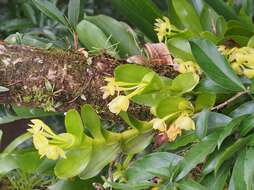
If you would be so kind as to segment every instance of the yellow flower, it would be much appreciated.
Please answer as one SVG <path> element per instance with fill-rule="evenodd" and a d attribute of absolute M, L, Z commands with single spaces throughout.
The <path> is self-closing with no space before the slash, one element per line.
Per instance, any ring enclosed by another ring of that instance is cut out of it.
<path fill-rule="evenodd" d="M 253 78 L 254 76 L 254 69 L 243 69 L 243 73 L 246 77 L 250 78 Z"/>
<path fill-rule="evenodd" d="M 159 118 L 156 118 L 151 121 L 151 122 L 153 125 L 153 129 L 158 130 L 162 132 L 166 131 L 167 127 L 167 126 L 164 120 Z"/>
<path fill-rule="evenodd" d="M 179 135 L 181 135 L 181 129 L 177 127 L 175 127 L 177 126 L 173 123 L 166 132 L 167 136 L 168 136 L 168 140 L 169 142 L 173 142 L 177 137 Z"/>
<path fill-rule="evenodd" d="M 171 24 L 168 18 L 164 16 L 162 19 L 156 19 L 155 28 L 154 30 L 157 32 L 157 35 L 160 42 L 162 42 L 166 36 L 170 35 L 172 28 Z"/>
<path fill-rule="evenodd" d="M 55 160 L 59 158 L 60 157 L 65 158 L 65 153 L 61 146 L 64 147 L 70 147 L 74 144 L 75 138 L 72 134 L 66 133 L 58 135 L 53 132 L 43 121 L 36 119 L 35 119 L 30 121 L 34 124 L 32 124 L 28 125 L 31 127 L 28 131 L 33 134 L 33 142 L 34 146 L 38 151 L 39 155 L 41 155 L 41 158 L 45 156 L 49 159 Z M 58 145 L 55 145 L 56 141 Z"/>
<path fill-rule="evenodd" d="M 119 96 L 117 97 L 111 101 L 108 105 L 109 109 L 112 113 L 118 114 L 122 111 L 127 111 L 129 106 L 129 98 L 126 96 Z"/>
<path fill-rule="evenodd" d="M 181 129 L 182 130 L 194 130 L 195 128 L 195 124 L 193 120 L 187 115 L 185 114 L 183 114 L 175 120 L 174 124 L 176 127 Z"/>
<path fill-rule="evenodd" d="M 106 76 L 105 81 L 108 82 L 106 86 L 101 87 L 101 91 L 102 90 L 104 94 L 103 95 L 103 99 L 105 99 L 110 96 L 112 96 L 116 93 L 114 92 L 118 90 L 116 82 L 114 78 L 107 77 Z"/>
<path fill-rule="evenodd" d="M 66 156 L 64 150 L 57 146 L 53 145 L 52 145 L 48 147 L 48 152 L 47 150 L 46 156 L 47 158 L 53 160 L 57 160 L 59 157 L 66 158 Z"/>
<path fill-rule="evenodd" d="M 177 70 L 181 73 L 186 73 L 190 72 L 195 73 L 199 75 L 201 75 L 202 72 L 200 68 L 197 64 L 192 61 L 185 61 L 181 59 L 177 58 L 175 58 L 174 61 L 177 65 Z"/>

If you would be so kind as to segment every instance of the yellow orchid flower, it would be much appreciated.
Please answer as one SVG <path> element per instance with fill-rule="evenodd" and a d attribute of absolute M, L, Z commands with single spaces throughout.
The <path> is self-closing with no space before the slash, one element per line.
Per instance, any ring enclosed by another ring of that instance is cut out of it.
<path fill-rule="evenodd" d="M 103 95 L 103 99 L 105 99 L 110 96 L 113 96 L 118 89 L 116 82 L 114 78 L 107 77 L 106 76 L 105 81 L 108 82 L 106 86 L 101 87 L 102 92 L 104 93 Z"/>
<path fill-rule="evenodd" d="M 174 61 L 176 65 L 177 63 L 177 71 L 179 71 L 181 73 L 186 73 L 190 72 L 195 73 L 199 75 L 201 75 L 202 72 L 200 68 L 197 63 L 195 63 L 192 61 L 185 61 L 179 58 L 175 58 Z"/>
<path fill-rule="evenodd" d="M 127 96 L 119 96 L 117 97 L 111 101 L 108 105 L 109 109 L 112 113 L 118 114 L 122 111 L 127 111 L 129 106 L 130 100 L 129 102 L 129 97 Z"/>
<path fill-rule="evenodd" d="M 167 127 L 167 126 L 164 120 L 159 118 L 156 118 L 151 121 L 151 122 L 153 126 L 153 129 L 158 130 L 162 132 L 166 131 Z"/>
<path fill-rule="evenodd" d="M 166 132 L 168 139 L 169 142 L 173 142 L 177 137 L 179 135 L 181 135 L 182 131 L 180 128 L 176 127 L 175 123 L 174 125 L 173 123 Z"/>
<path fill-rule="evenodd" d="M 69 148 L 75 144 L 75 138 L 72 134 L 66 133 L 60 134 L 58 135 L 53 132 L 50 128 L 50 127 L 46 125 L 43 121 L 36 119 L 30 121 L 33 123 L 28 125 L 32 128 L 28 129 L 28 130 L 33 136 L 33 142 L 34 146 L 38 151 L 39 155 L 41 155 L 41 158 L 45 156 L 49 159 L 55 160 L 61 157 L 62 158 L 66 158 L 65 153 L 63 148 Z"/>
<path fill-rule="evenodd" d="M 157 32 L 157 35 L 160 42 L 162 42 L 166 36 L 170 35 L 172 28 L 172 26 L 169 19 L 168 18 L 164 16 L 162 19 L 156 19 L 155 28 L 154 30 Z"/>
<path fill-rule="evenodd" d="M 182 130 L 195 130 L 195 124 L 193 120 L 186 114 L 183 114 L 177 118 L 174 122 L 174 125 L 178 128 Z"/>

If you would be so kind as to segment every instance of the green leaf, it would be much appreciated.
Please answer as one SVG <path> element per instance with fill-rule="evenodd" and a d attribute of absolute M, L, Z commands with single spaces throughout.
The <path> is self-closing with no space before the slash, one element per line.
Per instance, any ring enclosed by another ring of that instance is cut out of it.
<path fill-rule="evenodd" d="M 186 61 L 194 61 L 194 59 L 192 55 L 191 48 L 188 40 L 180 38 L 173 38 L 168 40 L 167 41 L 167 46 L 171 53 L 174 57 L 180 58 Z"/>
<path fill-rule="evenodd" d="M 202 31 L 202 27 L 200 23 L 199 17 L 196 12 L 192 5 L 186 0 L 173 0 L 172 2 L 177 15 L 179 18 L 182 24 L 187 28 L 196 33 L 200 33 Z"/>
<path fill-rule="evenodd" d="M 183 94 L 192 91 L 198 83 L 199 81 L 199 76 L 196 74 L 191 72 L 187 72 L 189 73 L 180 74 L 174 79 L 172 81 L 171 87 L 170 89 L 174 91 L 178 94 Z"/>
<path fill-rule="evenodd" d="M 254 127 L 254 116 L 252 115 L 250 115 L 250 116 L 244 119 L 240 125 L 239 128 L 241 136 L 244 136 L 248 134 Z"/>
<path fill-rule="evenodd" d="M 84 190 L 84 186 L 85 188 L 85 190 L 94 190 L 94 186 L 92 184 L 97 181 L 92 180 L 94 179 L 88 180 L 80 180 L 77 176 L 75 179 L 67 180 L 66 181 L 62 180 L 57 181 L 56 183 L 48 187 L 49 189 L 50 190 Z"/>
<path fill-rule="evenodd" d="M 151 142 L 153 138 L 154 134 L 150 132 L 146 132 L 148 133 L 140 134 L 139 134 L 135 137 L 127 140 L 123 142 L 122 147 L 123 152 L 127 154 L 136 154 L 143 151 Z"/>
<path fill-rule="evenodd" d="M 230 171 L 230 166 L 231 166 L 230 162 L 227 162 L 221 167 L 217 173 L 217 175 L 214 175 L 214 173 L 212 173 L 207 176 L 202 180 L 201 184 L 205 186 L 207 189 L 208 190 L 224 190 L 224 188 L 227 184 L 227 178 L 229 177 Z"/>
<path fill-rule="evenodd" d="M 247 46 L 253 48 L 254 48 L 254 34 L 249 40 Z"/>
<path fill-rule="evenodd" d="M 130 83 L 140 83 L 143 79 L 145 75 L 151 72 L 153 72 L 152 70 L 142 66 L 134 64 L 124 64 L 119 66 L 115 69 L 114 74 L 116 81 L 118 81 Z"/>
<path fill-rule="evenodd" d="M 240 91 L 245 90 L 245 88 L 233 70 L 230 66 L 225 57 L 219 53 L 216 46 L 210 42 L 206 40 L 199 38 L 197 38 L 190 42 L 192 50 L 192 52 L 197 62 L 202 69 L 206 74 L 207 76 L 220 85 L 229 90 L 236 91 Z"/>
<path fill-rule="evenodd" d="M 155 108 L 155 112 L 157 117 L 162 118 L 171 114 L 178 113 L 182 111 L 190 109 L 191 103 L 183 98 L 178 96 L 171 96 L 159 102 L 157 106 Z M 177 116 L 176 114 L 175 118 Z"/>
<path fill-rule="evenodd" d="M 93 148 L 91 158 L 89 163 L 83 172 L 79 175 L 81 179 L 85 180 L 93 177 L 99 174 L 99 173 L 102 169 L 116 158 L 120 150 L 120 146 L 118 143 L 116 144 L 107 145 L 103 143 L 97 142 L 94 141 L 92 147 L 93 145 Z"/>
<path fill-rule="evenodd" d="M 113 4 L 119 12 L 128 18 L 130 22 L 134 24 L 136 26 L 148 37 L 153 41 L 157 41 L 157 37 L 154 28 L 155 19 L 160 18 L 161 18 L 163 14 L 162 13 L 151 0 L 113 0 Z M 142 7 L 142 11 L 140 11 L 140 7 Z"/>
<path fill-rule="evenodd" d="M 13 19 L 9 20 L 9 19 L 1 23 L 0 30 L 1 31 L 11 32 L 18 31 L 33 27 L 33 25 L 31 21 L 28 19 L 17 18 Z"/>
<path fill-rule="evenodd" d="M 232 175 L 230 180 L 228 189 L 231 190 L 240 190 L 245 189 L 247 190 L 246 184 L 244 180 L 244 161 L 246 153 L 246 150 L 243 150 L 238 156 L 233 169 Z M 252 186 L 252 182 L 251 180 L 251 184 Z"/>
<path fill-rule="evenodd" d="M 211 1 L 209 0 L 205 0 L 205 2 L 213 8 L 219 15 L 223 15 L 227 20 L 233 19 L 236 20 L 238 19 L 237 15 L 232 8 L 227 5 L 223 0 L 215 0 Z"/>
<path fill-rule="evenodd" d="M 127 170 L 124 174 L 127 178 L 128 179 L 127 184 L 138 184 L 146 182 L 152 179 L 156 176 L 163 176 L 168 175 L 166 176 L 171 176 L 171 175 L 170 171 L 174 172 L 174 169 L 177 165 L 182 159 L 183 158 L 175 154 L 164 152 L 156 152 L 158 153 L 153 153 L 146 155 L 133 163 Z"/>
<path fill-rule="evenodd" d="M 3 124 L 12 122 L 17 120 L 34 118 L 51 116 L 58 115 L 62 115 L 61 113 L 53 112 L 44 112 L 43 110 L 34 108 L 30 108 L 15 106 L 11 107 L 7 105 L 0 104 L 0 124 Z"/>
<path fill-rule="evenodd" d="M 72 109 L 66 113 L 65 120 L 65 124 L 67 133 L 70 133 L 74 135 L 77 139 L 77 143 L 81 143 L 84 135 L 84 127 L 80 115 L 76 110 Z"/>
<path fill-rule="evenodd" d="M 176 185 L 179 189 L 180 190 L 207 190 L 205 187 L 193 180 L 189 180 L 191 179 L 187 180 L 184 180 L 176 184 L 178 185 Z"/>
<path fill-rule="evenodd" d="M 55 167 L 54 170 L 56 176 L 61 179 L 66 179 L 77 176 L 78 175 L 86 168 L 91 158 L 92 151 L 92 147 L 91 145 L 89 146 L 85 145 L 87 146 L 83 147 L 74 148 L 67 152 L 66 157 L 68 158 L 64 159 L 64 158 L 60 160 L 57 162 Z"/>
<path fill-rule="evenodd" d="M 200 93 L 197 97 L 197 99 L 195 101 L 195 110 L 198 111 L 199 111 L 205 108 L 212 108 L 214 106 L 216 99 L 216 95 L 211 93 Z"/>
<path fill-rule="evenodd" d="M 89 50 L 104 50 L 102 49 L 110 50 L 114 55 L 118 55 L 117 54 L 112 48 L 112 45 L 105 33 L 97 26 L 94 24 L 86 20 L 82 20 L 77 26 L 77 29 L 78 37 L 82 44 Z"/>
<path fill-rule="evenodd" d="M 1 92 L 5 92 L 9 91 L 9 89 L 3 86 L 0 86 L 0 94 Z"/>
<path fill-rule="evenodd" d="M 227 148 L 223 153 L 224 154 L 221 154 L 217 161 L 215 169 L 215 173 L 217 173 L 217 172 L 224 162 L 229 159 L 233 156 L 239 151 L 241 151 L 244 146 L 250 142 L 251 138 L 253 138 L 253 136 L 247 136 L 249 137 L 242 138 L 238 140 L 232 145 Z"/>
<path fill-rule="evenodd" d="M 80 11 L 80 0 L 69 0 L 68 9 L 68 17 L 69 21 L 72 26 L 72 27 L 76 28 L 77 23 L 78 23 Z"/>
<path fill-rule="evenodd" d="M 228 124 L 223 128 L 219 136 L 218 141 L 218 148 L 219 148 L 225 139 L 234 132 L 237 127 L 239 127 L 239 126 L 243 120 L 244 119 L 248 116 L 240 116 L 242 117 L 238 117 L 234 119 Z"/>
<path fill-rule="evenodd" d="M 209 113 L 208 109 L 204 108 L 202 112 L 200 112 L 197 118 L 196 125 L 196 133 L 199 138 L 200 139 L 204 138 L 206 136 L 208 128 L 208 119 Z"/>
<path fill-rule="evenodd" d="M 246 153 L 244 163 L 244 179 L 245 183 L 247 186 L 246 190 L 252 190 L 253 179 L 254 173 L 254 159 L 253 161 L 254 153 L 254 148 L 252 147 L 250 147 L 246 149 Z"/>
<path fill-rule="evenodd" d="M 30 3 L 26 3 L 22 4 L 22 8 L 21 6 L 23 12 L 27 18 L 29 18 L 32 22 L 33 24 L 37 24 L 37 20 L 35 11 L 33 7 L 32 7 Z"/>
<path fill-rule="evenodd" d="M 207 78 L 202 79 L 197 86 L 195 90 L 196 92 L 203 93 L 207 93 L 224 94 L 232 94 L 232 91 L 230 91 L 225 88 L 222 87 L 224 86 L 221 86 L 216 83 L 212 80 L 206 77 Z"/>
<path fill-rule="evenodd" d="M 3 153 L 9 154 L 13 152 L 16 148 L 17 147 L 32 137 L 32 134 L 28 132 L 26 133 L 25 133 L 14 139 L 3 151 Z"/>
<path fill-rule="evenodd" d="M 192 132 L 191 132 L 184 134 L 178 137 L 175 141 L 165 144 L 163 147 L 163 144 L 161 149 L 164 151 L 168 151 L 175 150 L 181 147 L 183 147 L 193 142 L 196 142 L 198 139 L 196 134 Z"/>
<path fill-rule="evenodd" d="M 138 55 L 141 53 L 136 41 L 136 36 L 134 32 L 127 24 L 123 23 L 120 22 L 111 17 L 104 15 L 99 15 L 97 16 L 91 16 L 84 18 L 87 20 L 95 24 L 96 25 L 109 37 L 112 44 L 117 44 L 117 50 L 119 51 L 119 55 L 122 57 L 130 56 L 134 55 Z"/>
<path fill-rule="evenodd" d="M 104 141 L 105 139 L 102 133 L 101 128 L 101 124 L 100 119 L 96 112 L 95 111 L 92 107 L 91 105 L 85 105 L 81 107 L 81 117 L 83 122 L 85 126 L 89 131 L 95 139 L 99 140 L 103 140 Z"/>
<path fill-rule="evenodd" d="M 196 167 L 196 165 L 204 161 L 208 155 L 214 151 L 216 147 L 218 138 L 219 136 L 219 132 L 215 132 L 202 139 L 202 141 L 195 145 L 186 153 L 184 158 L 180 165 L 180 171 L 181 171 L 178 175 L 176 179 L 177 181 L 185 177 L 192 169 Z"/>
<path fill-rule="evenodd" d="M 63 14 L 54 4 L 49 1 L 41 0 L 32 0 L 32 1 L 38 9 L 53 20 L 57 21 L 67 27 L 69 26 L 68 22 L 66 20 L 63 15 Z"/>
<path fill-rule="evenodd" d="M 247 114 L 251 114 L 254 113 L 254 101 L 249 101 L 247 102 L 246 102 L 241 105 L 234 110 L 229 114 L 230 116 L 235 118 L 236 117 L 242 116 Z"/>

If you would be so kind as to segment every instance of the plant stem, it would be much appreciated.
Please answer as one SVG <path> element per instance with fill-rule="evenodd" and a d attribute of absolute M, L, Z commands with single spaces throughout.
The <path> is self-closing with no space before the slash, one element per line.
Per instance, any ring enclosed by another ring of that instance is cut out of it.
<path fill-rule="evenodd" d="M 228 105 L 228 104 L 232 102 L 241 96 L 250 93 L 247 91 L 242 91 L 244 92 L 239 92 L 235 95 L 226 101 L 216 106 L 211 109 L 212 111 L 215 110 L 219 110 L 223 108 Z"/>
<path fill-rule="evenodd" d="M 76 51 L 78 48 L 78 36 L 77 32 L 73 32 L 74 48 Z"/>

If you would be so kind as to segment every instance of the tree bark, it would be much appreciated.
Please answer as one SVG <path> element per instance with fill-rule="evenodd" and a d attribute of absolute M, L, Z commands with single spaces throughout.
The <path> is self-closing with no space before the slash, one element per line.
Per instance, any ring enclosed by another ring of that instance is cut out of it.
<path fill-rule="evenodd" d="M 107 76 L 112 76 L 114 69 L 117 65 L 128 63 L 124 60 L 118 60 L 113 58 L 106 54 L 94 55 L 87 57 L 83 54 L 79 52 L 66 51 L 60 50 L 45 50 L 24 46 L 14 45 L 10 45 L 0 42 L 0 85 L 8 88 L 9 92 L 0 93 L 0 103 L 8 103 L 16 105 L 42 108 L 46 110 L 53 110 L 62 112 L 72 108 L 79 108 L 80 105 L 87 104 L 91 104 L 101 113 L 106 115 L 111 114 L 108 112 L 107 105 L 109 100 L 102 100 L 102 93 L 100 89 L 105 83 L 103 79 Z M 170 65 L 154 63 L 152 60 L 146 66 L 151 68 L 165 76 L 174 76 L 175 73 Z M 135 114 L 139 108 L 139 106 L 132 106 L 131 109 Z"/>

